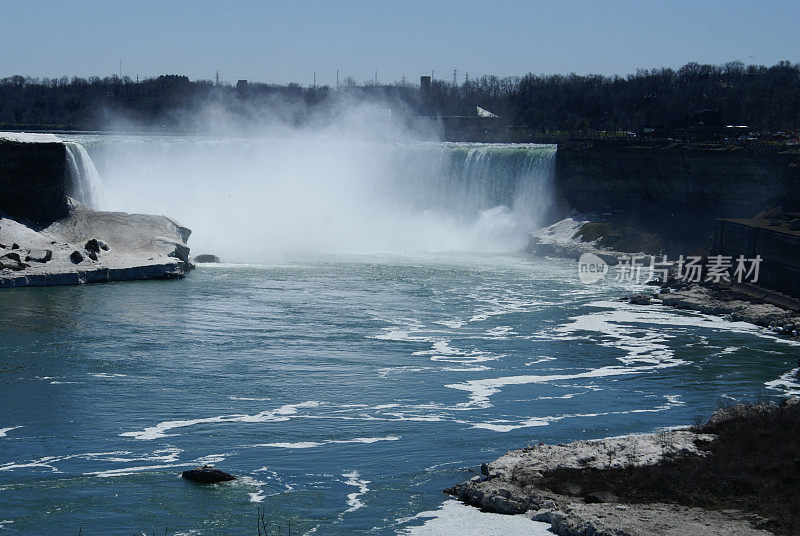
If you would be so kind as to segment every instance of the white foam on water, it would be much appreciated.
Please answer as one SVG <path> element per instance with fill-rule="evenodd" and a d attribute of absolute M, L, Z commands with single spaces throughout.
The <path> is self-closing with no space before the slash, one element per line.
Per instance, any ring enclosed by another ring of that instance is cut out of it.
<path fill-rule="evenodd" d="M 149 454 L 134 455 L 129 451 L 117 451 L 102 453 L 87 453 L 75 455 L 70 457 L 80 458 L 95 461 L 102 461 L 116 463 L 126 463 L 148 461 L 167 463 L 173 463 L 178 461 L 179 457 L 183 450 L 175 447 L 160 449 L 156 450 Z"/>
<path fill-rule="evenodd" d="M 464 320 L 456 319 L 451 320 L 446 320 L 436 321 L 433 323 L 439 324 L 452 329 L 459 329 L 468 323 Z"/>
<path fill-rule="evenodd" d="M 634 306 L 623 302 L 597 301 L 587 305 L 594 307 L 600 307 L 605 310 L 573 318 L 570 324 L 558 328 L 552 338 L 564 340 L 582 338 L 581 332 L 592 331 L 608 336 L 610 340 L 600 340 L 598 344 L 620 348 L 627 351 L 627 355 L 619 360 L 625 363 L 664 363 L 683 364 L 680 360 L 674 359 L 672 350 L 665 344 L 672 336 L 655 327 L 666 327 L 668 331 L 688 327 L 696 327 L 728 332 L 752 335 L 786 345 L 797 346 L 800 342 L 781 337 L 762 327 L 745 322 L 732 322 L 721 317 L 683 310 L 679 315 L 673 308 L 657 305 L 648 307 Z M 786 395 L 800 395 L 800 385 L 792 370 L 779 378 L 765 383 L 765 388 L 781 391 Z M 719 355 L 730 355 L 741 348 L 729 346 L 722 349 Z M 701 346 L 708 340 L 701 335 Z M 765 349 L 764 353 L 777 353 Z M 641 336 L 641 329 L 645 329 L 645 334 Z M 640 335 L 633 336 L 625 331 Z M 651 327 L 641 327 L 642 323 Z"/>
<path fill-rule="evenodd" d="M 485 429 L 503 433 L 526 427 L 543 426 L 549 425 L 552 419 L 544 418 L 536 419 L 533 418 L 525 420 L 522 424 L 515 423 L 510 425 L 509 421 L 500 420 L 477 423 L 473 424 L 471 428 L 480 429 Z"/>
<path fill-rule="evenodd" d="M 205 465 L 212 465 L 220 463 L 224 461 L 231 453 L 225 453 L 223 454 L 213 454 L 198 458 L 195 461 L 196 465 L 202 466 Z"/>
<path fill-rule="evenodd" d="M 709 315 L 693 311 L 679 310 L 664 305 L 638 306 L 624 302 L 612 301 L 595 301 L 586 305 L 590 307 L 597 307 L 607 310 L 574 318 L 574 323 L 566 327 L 565 332 L 579 330 L 583 318 L 604 314 L 608 315 L 607 322 L 613 322 L 640 323 L 671 327 L 671 328 L 692 327 L 708 328 L 713 330 L 753 335 L 783 344 L 794 346 L 800 346 L 800 341 L 780 337 L 767 329 L 753 324 L 741 321 L 730 321 L 718 316 Z"/>
<path fill-rule="evenodd" d="M 249 493 L 248 492 L 250 502 L 254 503 L 258 503 L 262 502 L 266 497 L 266 493 L 262 490 L 258 490 L 257 492 Z"/>
<path fill-rule="evenodd" d="M 511 326 L 497 326 L 486 331 L 483 338 L 491 339 L 496 340 L 504 340 L 508 339 L 517 334 Z"/>
<path fill-rule="evenodd" d="M 361 498 L 364 495 L 369 491 L 368 485 L 370 481 L 362 479 L 357 471 L 348 472 L 341 475 L 347 479 L 344 484 L 358 488 L 358 491 L 351 493 L 347 495 L 347 502 L 348 508 L 344 513 L 339 516 L 340 518 L 345 514 L 350 513 L 364 507 L 365 505 Z"/>
<path fill-rule="evenodd" d="M 483 310 L 472 315 L 468 322 L 481 322 L 487 320 L 492 317 L 497 316 L 524 311 L 534 306 L 540 306 L 541 302 L 533 302 L 527 299 L 509 295 L 504 297 L 493 297 L 487 300 L 490 305 Z"/>
<path fill-rule="evenodd" d="M 466 363 L 477 363 L 496 360 L 504 357 L 504 354 L 492 354 L 488 352 L 474 350 L 468 351 L 455 348 L 450 345 L 451 340 L 442 339 L 433 341 L 431 349 L 413 352 L 412 355 L 417 356 L 428 356 L 431 361 Z"/>
<path fill-rule="evenodd" d="M 10 525 L 14 523 L 14 521 L 12 520 L 0 520 L 0 529 L 4 529 L 5 530 L 9 529 L 8 525 Z"/>
<path fill-rule="evenodd" d="M 60 456 L 49 456 L 23 462 L 10 462 L 0 466 L 0 471 L 8 471 L 33 468 L 43 468 L 48 469 L 55 473 L 62 473 L 54 464 L 64 461 L 75 459 L 80 459 L 95 462 L 121 463 L 142 462 L 146 461 L 151 462 L 173 463 L 178 461 L 181 451 L 183 450 L 173 447 L 156 450 L 149 454 L 133 455 L 128 451 L 92 452 Z M 126 467 L 114 471 L 127 471 Z M 109 471 L 98 471 L 104 473 Z"/>
<path fill-rule="evenodd" d="M 479 366 L 455 367 L 445 367 L 439 370 L 445 371 L 454 372 L 481 372 L 491 370 L 491 368 L 483 365 L 477 365 Z"/>
<path fill-rule="evenodd" d="M 436 368 L 432 367 L 409 366 L 394 366 L 396 367 L 378 369 L 377 374 L 385 379 L 394 374 L 407 373 L 423 372 L 433 370 Z"/>
<path fill-rule="evenodd" d="M 285 487 L 286 491 L 292 491 L 296 488 L 291 484 L 286 482 L 279 476 L 277 472 L 265 466 L 260 468 L 252 471 L 258 473 L 266 473 L 270 475 L 270 477 L 281 485 Z M 305 476 L 314 476 L 309 474 L 308 474 Z"/>
<path fill-rule="evenodd" d="M 360 443 L 369 444 L 382 441 L 397 441 L 401 439 L 399 436 L 385 436 L 381 437 L 364 437 L 356 438 L 349 440 L 335 441 L 338 443 Z"/>
<path fill-rule="evenodd" d="M 618 416 L 636 413 L 653 413 L 665 411 L 677 406 L 684 405 L 679 395 L 664 395 L 665 403 L 652 408 L 641 408 L 628 410 L 588 413 L 578 413 L 555 416 L 539 417 L 533 417 L 522 420 L 514 425 L 508 420 L 502 420 L 477 423 L 472 424 L 472 428 L 485 429 L 503 433 L 512 431 L 517 429 L 531 427 L 546 426 L 553 422 L 574 418 L 592 418 L 602 416 Z"/>
<path fill-rule="evenodd" d="M 273 443 L 256 444 L 252 446 L 257 447 L 271 447 L 275 448 L 298 449 L 315 448 L 323 445 L 323 443 L 315 442 L 277 442 Z"/>
<path fill-rule="evenodd" d="M 0 428 L 0 438 L 6 437 L 8 433 L 14 430 L 19 429 L 25 427 L 23 426 L 11 426 L 13 427 Z"/>
<path fill-rule="evenodd" d="M 126 476 L 143 472 L 157 471 L 163 469 L 181 467 L 185 467 L 185 464 L 164 464 L 160 465 L 155 465 L 141 466 L 122 468 L 103 471 L 90 472 L 84 473 L 84 475 L 91 476 L 95 476 L 101 478 L 109 478 L 113 477 Z"/>
<path fill-rule="evenodd" d="M 800 379 L 798 379 L 798 373 L 800 373 L 800 368 L 796 368 L 784 374 L 779 378 L 765 383 L 766 388 L 774 390 L 780 391 L 787 396 L 796 396 L 800 395 Z"/>
<path fill-rule="evenodd" d="M 98 378 L 107 379 L 127 377 L 127 375 L 125 374 L 111 373 L 89 373 L 89 375 Z"/>
<path fill-rule="evenodd" d="M 120 433 L 120 437 L 132 437 L 139 440 L 150 440 L 168 437 L 175 434 L 167 434 L 168 431 L 180 428 L 195 426 L 201 424 L 216 424 L 236 422 L 253 423 L 276 422 L 284 422 L 297 415 L 299 409 L 317 407 L 322 404 L 318 401 L 307 401 L 296 404 L 287 404 L 276 409 L 264 411 L 254 415 L 243 414 L 223 415 L 211 417 L 183 420 L 165 421 L 143 430 Z"/>
<path fill-rule="evenodd" d="M 384 436 L 382 437 L 363 437 L 341 440 L 327 440 L 319 442 L 310 441 L 302 442 L 280 442 L 257 444 L 251 445 L 254 447 L 267 447 L 293 449 L 298 449 L 315 448 L 330 444 L 348 444 L 352 443 L 369 444 L 385 441 L 396 441 L 402 439 L 398 436 Z"/>
<path fill-rule="evenodd" d="M 529 361 L 525 362 L 525 366 L 531 366 L 533 365 L 542 363 L 547 361 L 556 360 L 556 358 L 552 357 L 542 357 Z"/>
<path fill-rule="evenodd" d="M 464 382 L 445 385 L 445 387 L 469 392 L 469 402 L 458 404 L 462 407 L 469 407 L 488 408 L 492 406 L 489 400 L 491 396 L 497 393 L 504 387 L 511 386 L 551 382 L 565 380 L 640 374 L 675 365 L 670 363 L 657 365 L 632 367 L 616 366 L 607 366 L 583 372 L 568 374 L 536 375 L 523 375 L 473 380 Z"/>
<path fill-rule="evenodd" d="M 0 466 L 0 472 L 29 468 L 43 468 L 51 470 L 54 474 L 62 472 L 59 470 L 52 464 L 63 459 L 58 457 L 51 456 L 47 456 L 28 462 L 24 462 L 20 463 L 16 462 L 9 462 Z"/>
<path fill-rule="evenodd" d="M 552 536 L 549 524 L 532 520 L 523 514 L 517 515 L 507 515 L 481 512 L 478 508 L 472 507 L 455 500 L 447 500 L 437 510 L 422 512 L 410 518 L 398 520 L 399 525 L 415 521 L 425 520 L 422 525 L 399 529 L 396 533 L 399 536 L 451 536 L 455 535 L 472 536 Z"/>
<path fill-rule="evenodd" d="M 258 503 L 262 502 L 268 496 L 263 488 L 267 483 L 246 475 L 239 477 L 236 481 L 232 482 L 234 486 L 245 486 L 249 488 L 256 488 L 256 491 L 252 492 L 248 492 L 249 501 L 252 503 Z"/>

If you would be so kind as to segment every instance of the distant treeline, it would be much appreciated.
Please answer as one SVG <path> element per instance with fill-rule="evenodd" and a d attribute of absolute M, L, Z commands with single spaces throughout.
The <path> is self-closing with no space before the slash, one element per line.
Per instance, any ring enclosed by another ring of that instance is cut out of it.
<path fill-rule="evenodd" d="M 135 82 L 127 77 L 38 79 L 15 76 L 0 79 L 0 128 L 24 128 L 101 129 L 108 126 L 110 117 L 123 117 L 136 123 L 181 128 L 176 119 L 213 103 L 245 122 L 255 116 L 273 117 L 299 124 L 326 113 L 327 105 L 343 97 L 378 99 L 386 106 L 410 115 L 470 116 L 478 105 L 498 115 L 505 131 L 519 133 L 624 131 L 637 129 L 642 124 L 674 125 L 700 109 L 720 110 L 725 123 L 747 125 L 762 131 L 783 131 L 800 129 L 800 64 L 785 62 L 769 67 L 732 62 L 721 66 L 690 63 L 679 69 L 640 70 L 625 77 L 593 75 L 533 75 L 501 78 L 490 76 L 469 79 L 460 84 L 434 79 L 428 90 L 405 82 L 386 85 L 355 83 L 351 78 L 341 87 L 259 84 L 216 84 L 207 80 L 190 81 L 186 76 L 168 75 Z"/>

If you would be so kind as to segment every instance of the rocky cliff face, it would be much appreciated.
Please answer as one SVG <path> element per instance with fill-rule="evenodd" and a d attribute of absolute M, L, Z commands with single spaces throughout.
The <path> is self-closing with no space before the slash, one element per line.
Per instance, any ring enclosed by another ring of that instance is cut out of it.
<path fill-rule="evenodd" d="M 787 194 L 788 165 L 793 161 L 790 156 L 768 147 L 747 148 L 735 147 L 724 148 L 694 144 L 640 145 L 591 142 L 560 143 L 556 157 L 556 186 L 563 197 L 577 210 L 586 212 L 623 210 L 662 211 L 668 210 L 676 214 L 704 212 L 708 217 L 740 217 L 751 216 L 767 204 L 782 200 Z"/>
<path fill-rule="evenodd" d="M 714 219 L 719 218 L 751 217 L 768 206 L 791 205 L 800 202 L 795 183 L 800 182 L 797 172 L 800 161 L 800 155 L 768 147 L 751 148 L 708 146 L 699 144 L 610 142 L 587 141 L 559 143 L 555 166 L 555 187 L 558 194 L 570 207 L 584 213 L 603 213 L 647 232 L 654 232 L 667 237 L 667 249 L 684 249 L 698 247 L 710 240 Z"/>
<path fill-rule="evenodd" d="M 0 212 L 16 219 L 28 221 L 36 225 L 46 225 L 67 215 L 69 208 L 66 197 L 69 180 L 65 145 L 59 142 L 46 142 L 28 143 L 0 138 Z"/>

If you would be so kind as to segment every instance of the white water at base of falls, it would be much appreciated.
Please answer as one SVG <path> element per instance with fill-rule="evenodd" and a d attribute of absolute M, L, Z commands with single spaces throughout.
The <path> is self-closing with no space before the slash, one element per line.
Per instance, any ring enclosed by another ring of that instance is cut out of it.
<path fill-rule="evenodd" d="M 83 145 L 76 142 L 65 142 L 66 152 L 71 182 L 70 196 L 93 209 L 102 210 L 106 208 L 103 187 L 98 170 Z"/>
<path fill-rule="evenodd" d="M 193 230 L 191 248 L 196 253 L 211 252 L 230 262 L 272 262 L 298 255 L 464 251 L 469 252 L 511 252 L 524 248 L 530 232 L 539 228 L 553 198 L 550 193 L 555 147 L 540 145 L 411 142 L 405 143 L 362 143 L 315 135 L 244 139 L 166 136 L 110 135 L 73 137 L 85 146 L 101 171 L 109 210 L 169 215 Z"/>

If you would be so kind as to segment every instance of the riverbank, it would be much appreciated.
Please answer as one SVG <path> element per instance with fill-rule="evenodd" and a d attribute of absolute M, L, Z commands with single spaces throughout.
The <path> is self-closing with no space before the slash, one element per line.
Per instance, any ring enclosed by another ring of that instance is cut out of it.
<path fill-rule="evenodd" d="M 186 242 L 191 231 L 172 220 L 163 216 L 133 215 L 117 212 L 94 211 L 77 203 L 68 215 L 39 231 L 9 218 L 0 218 L 0 288 L 27 286 L 47 286 L 148 279 L 174 279 L 184 277 L 192 267 Z"/>
<path fill-rule="evenodd" d="M 729 320 L 747 322 L 770 329 L 779 334 L 792 337 L 800 336 L 800 300 L 792 296 L 754 284 L 730 281 L 706 282 L 702 273 L 699 282 L 683 281 L 673 264 L 666 282 L 654 278 L 651 282 L 657 291 L 648 295 L 671 307 L 724 317 Z M 624 230 L 609 223 L 592 221 L 592 216 L 573 215 L 531 234 L 525 252 L 531 255 L 573 259 L 577 261 L 582 255 L 588 253 L 596 256 L 611 267 L 623 262 L 630 263 L 633 256 L 639 256 L 643 266 L 639 273 L 639 283 L 647 283 L 649 260 L 652 256 L 657 263 L 663 258 L 663 253 L 651 245 L 658 242 L 647 242 L 648 235 L 632 229 Z M 708 255 L 709 248 L 692 252 L 698 256 Z M 605 278 L 614 278 L 611 268 Z"/>
<path fill-rule="evenodd" d="M 800 533 L 800 496 L 797 492 L 800 485 L 800 445 L 796 440 L 800 427 L 800 403 L 793 397 L 778 404 L 739 405 L 718 410 L 706 423 L 691 428 L 555 445 L 542 444 L 510 452 L 483 467 L 483 475 L 444 490 L 462 501 L 490 512 L 509 514 L 525 513 L 534 520 L 550 522 L 555 533 L 564 536 L 629 536 L 649 534 L 759 535 L 776 534 L 782 536 Z"/>
<path fill-rule="evenodd" d="M 742 321 L 765 327 L 785 336 L 797 337 L 800 329 L 800 300 L 796 299 L 749 284 L 726 283 L 710 285 L 690 284 L 673 281 L 662 287 L 654 297 L 660 300 L 662 304 L 680 309 L 697 311 L 706 314 L 720 316 L 733 321 Z"/>

